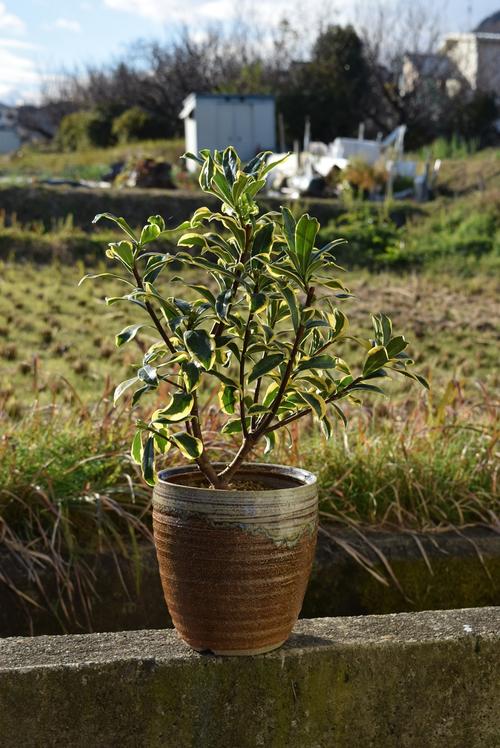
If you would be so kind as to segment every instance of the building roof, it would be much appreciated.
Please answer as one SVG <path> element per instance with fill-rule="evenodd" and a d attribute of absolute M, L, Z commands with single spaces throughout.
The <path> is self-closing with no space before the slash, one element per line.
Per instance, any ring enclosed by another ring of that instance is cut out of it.
<path fill-rule="evenodd" d="M 456 68 L 454 63 L 450 58 L 445 55 L 437 53 L 429 53 L 425 54 L 419 53 L 407 53 L 405 56 L 422 77 L 451 78 L 456 72 Z"/>
<path fill-rule="evenodd" d="M 474 30 L 474 32 L 478 33 L 487 33 L 500 34 L 500 10 L 483 19 Z"/>
<path fill-rule="evenodd" d="M 236 102 L 237 101 L 259 100 L 274 101 L 276 97 L 272 95 L 244 94 L 215 94 L 197 93 L 193 92 L 184 99 L 183 107 L 179 115 L 179 119 L 184 119 L 189 116 L 195 107 L 197 100 L 215 99 L 215 100 Z"/>

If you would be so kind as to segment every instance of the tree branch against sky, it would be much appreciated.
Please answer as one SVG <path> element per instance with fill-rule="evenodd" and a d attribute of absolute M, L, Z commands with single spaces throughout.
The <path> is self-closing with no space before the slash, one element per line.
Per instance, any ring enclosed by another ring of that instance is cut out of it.
<path fill-rule="evenodd" d="M 353 23 L 357 27 L 359 19 L 376 20 L 379 4 L 390 16 L 399 0 L 358 0 L 357 6 L 337 0 L 308 0 L 306 23 L 298 23 L 304 14 L 292 0 L 251 0 L 191 0 L 82 0 L 69 4 L 64 0 L 4 0 L 0 5 L 0 99 L 12 103 L 22 99 L 35 99 L 39 93 L 41 72 L 46 78 L 59 75 L 62 70 L 105 65 L 123 54 L 137 38 L 164 41 L 172 37 L 186 24 L 203 34 L 213 24 L 233 25 L 248 18 L 270 26 L 271 34 L 277 34 L 279 24 L 285 14 L 292 27 L 298 28 L 297 50 L 303 53 L 311 46 L 310 29 L 317 28 L 318 23 Z M 499 0 L 455 0 L 448 2 L 442 20 L 443 31 L 462 31 L 498 9 Z M 427 14 L 444 5 L 432 0 L 422 0 L 421 5 Z M 469 18 L 468 7 L 472 1 L 472 13 Z M 413 7 L 415 3 L 404 2 L 403 5 Z"/>

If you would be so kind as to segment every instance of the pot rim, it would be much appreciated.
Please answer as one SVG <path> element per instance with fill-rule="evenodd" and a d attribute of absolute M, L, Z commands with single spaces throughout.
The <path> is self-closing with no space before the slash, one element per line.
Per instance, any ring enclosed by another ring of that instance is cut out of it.
<path fill-rule="evenodd" d="M 243 496 L 247 495 L 258 496 L 262 499 L 271 498 L 277 499 L 277 495 L 288 496 L 304 489 L 316 486 L 317 482 L 316 475 L 304 469 L 290 466 L 268 463 L 258 463 L 244 462 L 237 471 L 236 476 L 241 472 L 250 473 L 263 471 L 268 479 L 273 472 L 280 478 L 289 478 L 296 485 L 282 486 L 257 491 L 230 489 L 215 489 L 207 487 L 192 486 L 181 483 L 171 482 L 168 478 L 184 474 L 201 473 L 197 464 L 191 464 L 163 469 L 158 474 L 158 486 L 168 486 L 176 489 L 187 490 L 192 497 L 205 495 L 208 491 L 222 499 L 227 498 L 234 498 L 236 494 Z M 224 468 L 227 463 L 213 463 L 214 468 Z"/>

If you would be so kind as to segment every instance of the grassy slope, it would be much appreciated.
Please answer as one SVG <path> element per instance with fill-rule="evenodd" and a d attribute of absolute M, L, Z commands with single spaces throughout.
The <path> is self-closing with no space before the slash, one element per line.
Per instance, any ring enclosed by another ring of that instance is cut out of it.
<path fill-rule="evenodd" d="M 99 180 L 109 169 L 112 163 L 129 159 L 147 157 L 164 159 L 175 165 L 184 151 L 184 140 L 156 140 L 120 145 L 104 149 L 94 148 L 75 152 L 63 153 L 49 148 L 43 149 L 26 147 L 13 155 L 0 155 L 0 176 L 32 176 L 40 178 L 61 177 L 72 179 L 80 179 Z"/>

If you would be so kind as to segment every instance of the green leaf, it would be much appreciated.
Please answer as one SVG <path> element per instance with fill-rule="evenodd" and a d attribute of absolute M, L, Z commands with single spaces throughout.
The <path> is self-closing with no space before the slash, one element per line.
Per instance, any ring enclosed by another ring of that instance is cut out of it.
<path fill-rule="evenodd" d="M 131 455 L 132 459 L 136 464 L 140 465 L 142 461 L 142 431 L 138 430 L 135 434 L 132 442 L 131 449 Z"/>
<path fill-rule="evenodd" d="M 152 386 L 156 386 L 158 383 L 158 377 L 156 368 L 148 364 L 146 364 L 138 370 L 137 374 L 140 379 L 148 385 Z"/>
<path fill-rule="evenodd" d="M 198 438 L 194 437 L 186 432 L 179 432 L 170 436 L 170 438 L 175 444 L 186 458 L 191 459 L 196 459 L 200 457 L 203 452 L 203 444 Z"/>
<path fill-rule="evenodd" d="M 377 342 L 381 345 L 386 345 L 390 341 L 392 333 L 392 323 L 390 319 L 387 315 L 380 313 L 380 314 L 372 316 L 372 322 Z"/>
<path fill-rule="evenodd" d="M 94 224 L 104 218 L 113 222 L 119 226 L 129 237 L 134 243 L 138 243 L 136 237 L 133 231 L 124 218 L 120 217 L 117 217 L 110 213 L 109 212 L 97 214 L 94 218 L 92 222 Z"/>
<path fill-rule="evenodd" d="M 276 353 L 268 356 L 264 356 L 253 368 L 248 378 L 249 383 L 267 374 L 283 362 L 285 356 L 281 353 Z"/>
<path fill-rule="evenodd" d="M 123 240 L 122 241 L 109 243 L 106 255 L 112 259 L 118 258 L 129 270 L 133 267 L 134 261 L 133 247 L 130 241 Z"/>
<path fill-rule="evenodd" d="M 131 386 L 138 381 L 138 377 L 134 377 L 127 380 L 123 381 L 115 388 L 113 400 L 115 404 L 124 392 Z"/>
<path fill-rule="evenodd" d="M 183 421 L 188 417 L 192 410 L 194 403 L 194 398 L 192 394 L 186 393 L 174 393 L 171 397 L 170 403 L 164 408 L 158 410 L 153 414 L 152 419 L 154 421 L 170 423 Z"/>
<path fill-rule="evenodd" d="M 134 324 L 126 327 L 119 333 L 115 337 L 115 342 L 117 347 L 119 347 L 133 339 L 141 328 L 146 326 L 143 324 Z"/>
<path fill-rule="evenodd" d="M 283 157 L 272 162 L 267 164 L 263 169 L 259 169 L 259 176 L 263 178 L 266 174 L 289 158 L 291 154 L 287 152 Z"/>
<path fill-rule="evenodd" d="M 161 454 L 165 454 L 169 451 L 171 444 L 168 433 L 164 428 L 163 432 L 155 433 L 153 437 L 155 446 L 157 451 Z"/>
<path fill-rule="evenodd" d="M 319 228 L 319 223 L 316 218 L 312 218 L 307 214 L 303 214 L 296 225 L 295 234 L 295 246 L 297 255 L 299 259 L 302 270 L 305 272 L 308 268 L 312 252 L 314 248 L 315 241 Z"/>
<path fill-rule="evenodd" d="M 227 422 L 226 423 L 221 430 L 221 433 L 226 434 L 233 434 L 242 432 L 242 424 L 241 419 L 237 418 L 239 419 L 234 419 Z M 250 418 L 246 418 L 245 420 L 248 427 L 250 427 Z"/>
<path fill-rule="evenodd" d="M 274 228 L 272 223 L 266 223 L 255 232 L 251 252 L 251 256 L 254 257 L 267 252 L 271 246 L 273 238 L 273 230 Z"/>
<path fill-rule="evenodd" d="M 411 372 L 397 368 L 393 368 L 392 370 L 406 377 L 414 380 L 420 383 L 424 387 L 428 390 L 430 390 L 430 385 L 426 378 L 421 375 Z"/>
<path fill-rule="evenodd" d="M 165 222 L 161 215 L 154 215 L 153 216 L 149 216 L 148 221 L 149 224 L 157 226 L 161 230 L 159 231 L 164 231 L 166 227 L 165 226 Z"/>
<path fill-rule="evenodd" d="M 327 354 L 320 354 L 307 359 L 301 359 L 299 363 L 295 368 L 295 372 L 314 369 L 327 369 L 336 368 L 336 359 Z"/>
<path fill-rule="evenodd" d="M 387 352 L 384 346 L 379 345 L 370 349 L 367 354 L 363 369 L 363 376 L 369 375 L 378 369 L 383 367 L 387 363 L 389 359 Z"/>
<path fill-rule="evenodd" d="M 204 235 L 194 232 L 187 232 L 181 236 L 177 242 L 178 246 L 184 246 L 191 247 L 195 246 L 204 247 L 206 246 L 206 239 Z"/>
<path fill-rule="evenodd" d="M 147 392 L 153 391 L 155 388 L 147 385 L 144 386 L 139 388 L 133 393 L 132 400 L 132 406 L 135 406 L 139 401 L 143 394 Z"/>
<path fill-rule="evenodd" d="M 301 398 L 313 411 L 319 419 L 325 417 L 327 411 L 326 404 L 323 398 L 316 393 L 308 392 L 299 393 Z"/>
<path fill-rule="evenodd" d="M 327 440 L 331 439 L 333 435 L 333 427 L 331 421 L 325 417 L 320 420 L 320 427 L 324 437 Z"/>
<path fill-rule="evenodd" d="M 218 394 L 221 407 L 224 413 L 230 415 L 234 414 L 236 401 L 237 389 L 232 386 L 223 385 L 221 389 Z"/>
<path fill-rule="evenodd" d="M 201 329 L 197 330 L 188 330 L 184 335 L 184 342 L 188 350 L 207 370 L 211 369 L 215 361 L 215 340 L 204 330 Z"/>
<path fill-rule="evenodd" d="M 235 182 L 238 172 L 240 164 L 239 159 L 234 148 L 230 146 L 224 150 L 222 157 L 222 165 L 227 182 L 231 185 Z"/>
<path fill-rule="evenodd" d="M 216 300 L 213 293 L 209 289 L 204 286 L 199 285 L 187 284 L 191 288 L 201 295 L 205 300 L 209 302 L 213 309 L 215 307 Z"/>
<path fill-rule="evenodd" d="M 295 252 L 295 229 L 296 225 L 295 220 L 290 210 L 286 207 L 282 207 L 283 227 L 285 236 L 289 249 L 293 252 Z"/>
<path fill-rule="evenodd" d="M 226 321 L 232 294 L 231 287 L 221 292 L 217 297 L 215 305 L 215 308 L 217 315 L 222 321 Z"/>
<path fill-rule="evenodd" d="M 333 315 L 333 320 L 334 324 L 332 325 L 333 333 L 334 338 L 337 338 L 343 334 L 347 330 L 349 323 L 347 317 L 340 309 L 336 308 Z"/>
<path fill-rule="evenodd" d="M 265 309 L 267 305 L 267 299 L 264 293 L 259 292 L 252 295 L 251 300 L 250 308 L 252 313 L 257 314 Z"/>
<path fill-rule="evenodd" d="M 397 336 L 392 339 L 387 343 L 386 348 L 389 358 L 393 358 L 403 351 L 408 345 L 408 343 L 403 336 Z"/>
<path fill-rule="evenodd" d="M 375 385 L 366 384 L 360 383 L 350 388 L 350 393 L 357 390 L 369 392 L 379 394 L 385 395 L 385 392 L 379 387 Z"/>
<path fill-rule="evenodd" d="M 229 206 L 233 206 L 233 198 L 232 191 L 229 184 L 227 180 L 223 174 L 219 172 L 215 172 L 212 179 L 212 189 L 215 184 L 215 190 Z"/>
<path fill-rule="evenodd" d="M 276 435 L 274 430 L 264 436 L 265 444 L 264 455 L 269 454 L 274 448 L 276 444 Z"/>
<path fill-rule="evenodd" d="M 300 323 L 300 314 L 298 306 L 296 300 L 294 291 L 288 287 L 284 287 L 282 291 L 287 303 L 289 308 L 294 331 L 297 331 Z"/>
<path fill-rule="evenodd" d="M 154 441 L 153 436 L 149 436 L 145 443 L 142 458 L 142 473 L 145 481 L 150 485 L 154 485 L 155 481 L 154 470 Z"/>
<path fill-rule="evenodd" d="M 143 227 L 140 238 L 140 245 L 144 245 L 149 243 L 157 239 L 160 235 L 161 231 L 160 227 L 156 224 L 148 224 Z"/>
<path fill-rule="evenodd" d="M 347 419 L 344 413 L 340 407 L 335 403 L 331 403 L 332 406 L 335 414 L 342 422 L 345 427 L 347 427 Z"/>
<path fill-rule="evenodd" d="M 186 388 L 189 393 L 196 390 L 200 383 L 201 379 L 201 370 L 199 365 L 196 362 L 190 361 L 181 363 L 181 374 Z"/>

